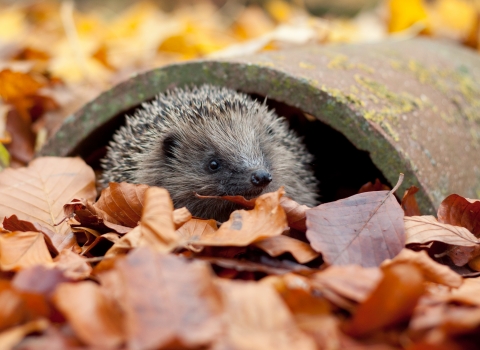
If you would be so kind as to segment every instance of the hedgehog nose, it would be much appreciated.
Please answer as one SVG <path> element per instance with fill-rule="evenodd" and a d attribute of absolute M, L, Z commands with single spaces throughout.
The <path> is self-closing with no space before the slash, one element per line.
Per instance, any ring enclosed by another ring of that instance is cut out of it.
<path fill-rule="evenodd" d="M 267 185 L 272 181 L 272 177 L 270 173 L 262 169 L 261 170 L 257 170 L 252 173 L 251 177 L 251 181 L 254 186 L 263 187 Z"/>

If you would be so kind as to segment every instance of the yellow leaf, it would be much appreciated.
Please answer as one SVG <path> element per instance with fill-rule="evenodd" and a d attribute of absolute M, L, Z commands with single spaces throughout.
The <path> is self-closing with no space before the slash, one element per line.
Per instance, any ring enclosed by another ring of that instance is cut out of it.
<path fill-rule="evenodd" d="M 280 0 L 269 0 L 265 6 L 265 7 L 269 13 L 276 21 L 281 22 L 286 22 L 291 16 L 293 11 L 291 5 L 284 1 Z"/>
<path fill-rule="evenodd" d="M 472 32 L 476 24 L 477 16 L 476 8 L 473 2 L 462 0 L 440 0 L 433 3 L 426 8 L 429 16 L 432 32 L 435 34 L 449 37 L 453 39 L 460 40 L 466 39 L 468 35 Z"/>
<path fill-rule="evenodd" d="M 422 0 L 390 0 L 388 6 L 390 17 L 388 28 L 389 32 L 397 32 L 402 31 L 406 29 L 419 22 L 424 23 L 427 28 L 428 26 L 428 17 Z"/>

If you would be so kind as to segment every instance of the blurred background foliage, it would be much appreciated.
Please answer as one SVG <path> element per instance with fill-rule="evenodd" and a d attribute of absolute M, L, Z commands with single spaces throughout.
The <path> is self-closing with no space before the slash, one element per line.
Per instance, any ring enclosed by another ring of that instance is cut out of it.
<path fill-rule="evenodd" d="M 259 0 L 255 1 L 229 0 L 195 1 L 191 0 L 165 1 L 89 0 L 67 1 L 40 0 L 26 1 L 4 1 L 0 2 L 0 162 L 3 166 L 24 164 L 32 158 L 34 152 L 59 126 L 63 119 L 104 90 L 136 73 L 178 61 L 200 58 L 229 57 L 262 51 L 292 48 L 312 43 L 331 44 L 385 40 L 400 40 L 422 35 L 454 41 L 479 50 L 479 26 L 480 0 Z"/>

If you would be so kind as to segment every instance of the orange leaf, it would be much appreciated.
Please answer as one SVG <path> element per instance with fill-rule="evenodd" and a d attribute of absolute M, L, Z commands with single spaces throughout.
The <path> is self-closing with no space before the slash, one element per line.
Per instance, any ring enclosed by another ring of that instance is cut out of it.
<path fill-rule="evenodd" d="M 63 219 L 63 204 L 68 202 L 74 198 L 84 198 L 93 200 L 96 196 L 94 171 L 79 158 L 65 158 L 45 157 L 35 159 L 28 167 L 16 169 L 6 169 L 0 173 L 0 218 L 12 215 L 17 215 L 19 219 L 41 224 L 54 232 L 54 236 L 50 237 L 55 247 L 60 251 L 64 248 L 72 247 L 75 243 L 74 237 L 67 222 L 57 226 L 53 226 Z"/>
<path fill-rule="evenodd" d="M 443 200 L 438 209 L 438 220 L 439 222 L 452 225 L 465 227 L 478 238 L 480 235 L 480 200 L 469 199 L 460 196 L 456 194 L 452 194 Z"/>
<path fill-rule="evenodd" d="M 226 311 L 227 326 L 225 334 L 217 340 L 216 348 L 224 349 L 317 349 L 312 339 L 299 330 L 290 311 L 273 287 L 267 284 L 237 281 L 219 280 L 218 284 L 223 297 Z"/>
<path fill-rule="evenodd" d="M 280 204 L 280 199 L 284 192 L 282 187 L 278 191 L 264 194 L 257 198 L 255 202 L 255 208 L 249 211 L 245 210 L 237 210 L 232 213 L 229 220 L 221 225 L 219 229 L 213 235 L 209 229 L 204 236 L 194 236 L 184 244 L 215 246 L 245 246 L 255 241 L 268 237 L 279 235 L 284 231 L 287 226 L 286 216 L 284 211 Z"/>
<path fill-rule="evenodd" d="M 307 205 L 301 205 L 291 199 L 287 197 L 281 197 L 280 203 L 286 214 L 287 218 L 288 225 L 290 228 L 305 232 L 307 228 L 306 225 L 306 211 L 310 209 Z"/>
<path fill-rule="evenodd" d="M 268 253 L 271 256 L 275 257 L 287 252 L 291 253 L 294 258 L 300 263 L 303 264 L 308 262 L 318 257 L 320 255 L 312 249 L 310 245 L 299 240 L 283 235 L 278 235 L 280 236 L 269 237 L 265 239 L 255 242 L 254 245 Z"/>
<path fill-rule="evenodd" d="M 89 281 L 72 284 L 70 283 L 64 283 L 58 286 L 53 297 L 54 303 L 67 319 L 77 336 L 87 345 L 102 348 L 113 348 L 118 346 L 125 340 L 125 335 L 123 330 L 121 310 L 102 289 L 98 284 Z"/>
<path fill-rule="evenodd" d="M 39 82 L 26 73 L 18 72 L 11 71 L 10 69 L 5 69 L 0 71 L 0 97 L 8 101 L 14 99 L 22 97 L 28 95 L 33 94 L 39 90 L 43 85 L 43 84 Z"/>
<path fill-rule="evenodd" d="M 16 232 L 0 234 L 0 268 L 5 271 L 17 270 L 38 264 L 52 264 L 52 258 L 48 250 L 43 234 L 38 232 L 22 232 L 18 231 Z"/>
<path fill-rule="evenodd" d="M 415 186 L 411 186 L 410 188 L 406 190 L 402 199 L 401 204 L 402 209 L 404 210 L 405 216 L 417 216 L 421 215 L 418 205 L 415 198 L 415 194 L 419 191 L 419 188 Z"/>
<path fill-rule="evenodd" d="M 347 333 L 357 337 L 365 335 L 388 326 L 394 325 L 406 320 L 411 316 L 418 301 L 425 291 L 425 286 L 422 274 L 415 266 L 408 264 L 400 264 L 384 267 L 384 277 L 368 298 L 359 307 L 347 328 Z"/>
<path fill-rule="evenodd" d="M 172 347 L 182 348 L 182 345 L 189 348 L 196 348 L 207 345 L 219 336 L 221 329 L 221 302 L 212 280 L 212 273 L 210 267 L 205 263 L 197 261 L 189 261 L 175 256 L 156 253 L 147 248 L 141 248 L 133 251 L 124 259 L 116 262 L 116 269 L 120 276 L 121 285 L 113 286 L 117 294 L 121 294 L 119 300 L 124 310 L 124 320 L 126 328 L 127 347 L 138 349 L 153 349 L 165 347 L 173 342 L 178 345 Z"/>
<path fill-rule="evenodd" d="M 103 190 L 99 199 L 94 205 L 95 208 L 103 211 L 107 215 L 103 218 L 112 223 L 133 228 L 138 225 L 141 217 L 144 204 L 145 193 L 150 186 L 144 185 L 136 185 L 123 182 L 124 183 L 110 183 L 108 187 Z"/>

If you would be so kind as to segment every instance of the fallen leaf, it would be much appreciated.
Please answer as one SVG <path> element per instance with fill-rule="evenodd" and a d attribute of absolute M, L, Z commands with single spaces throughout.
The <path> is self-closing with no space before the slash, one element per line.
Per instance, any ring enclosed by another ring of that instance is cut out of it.
<path fill-rule="evenodd" d="M 18 162 L 18 164 L 24 165 L 31 161 L 33 158 L 35 150 L 35 135 L 32 129 L 32 123 L 28 115 L 28 111 L 23 111 L 27 118 L 23 117 L 22 116 L 19 110 L 14 108 L 8 112 L 7 116 L 6 129 L 12 140 L 5 146 L 9 152 L 12 161 Z"/>
<path fill-rule="evenodd" d="M 57 256 L 59 253 L 57 249 L 53 244 L 52 240 L 56 234 L 47 227 L 43 226 L 38 223 L 34 223 L 27 221 L 19 220 L 15 214 L 9 217 L 5 217 L 2 224 L 4 228 L 10 231 L 16 231 L 29 232 L 27 231 L 36 232 L 40 232 L 44 234 L 45 241 L 49 250 L 53 257 Z"/>
<path fill-rule="evenodd" d="M 287 252 L 291 253 L 294 258 L 300 263 L 303 264 L 308 262 L 318 257 L 320 255 L 313 250 L 309 244 L 303 242 L 293 238 L 283 235 L 278 235 L 280 236 L 269 237 L 259 241 L 256 241 L 253 245 L 263 250 L 273 257 L 276 257 Z"/>
<path fill-rule="evenodd" d="M 480 200 L 468 199 L 455 194 L 452 194 L 443 200 L 438 209 L 438 221 L 447 224 L 464 227 L 477 237 L 480 237 Z"/>
<path fill-rule="evenodd" d="M 422 0 L 389 0 L 388 3 L 389 18 L 388 27 L 389 32 L 399 32 L 407 29 L 417 23 L 421 23 L 425 28 L 428 24 L 428 16 L 424 4 Z"/>
<path fill-rule="evenodd" d="M 66 158 L 44 157 L 33 160 L 28 167 L 17 169 L 6 169 L 0 173 L 0 218 L 13 215 L 17 215 L 20 220 L 35 222 L 47 227 L 55 233 L 52 242 L 58 251 L 71 247 L 75 244 L 75 240 L 68 224 L 64 223 L 58 226 L 53 226 L 63 218 L 63 204 L 68 202 L 74 198 L 85 198 L 93 201 L 96 195 L 94 171 L 78 158 Z"/>
<path fill-rule="evenodd" d="M 289 227 L 300 231 L 305 232 L 307 228 L 306 225 L 306 211 L 310 209 L 307 205 L 301 205 L 291 199 L 287 197 L 281 197 L 280 204 L 284 210 L 287 217 L 287 222 Z"/>
<path fill-rule="evenodd" d="M 192 215 L 191 214 L 186 207 L 182 207 L 184 208 L 175 209 L 173 212 L 173 220 L 175 227 L 176 231 L 177 230 L 190 220 L 192 219 Z"/>
<path fill-rule="evenodd" d="M 38 232 L 23 232 L 17 231 L 10 233 L 4 233 L 0 234 L 0 268 L 4 271 L 15 271 L 38 264 L 52 265 L 52 258 L 48 250 L 43 234 Z"/>
<path fill-rule="evenodd" d="M 122 283 L 120 287 L 123 295 L 119 301 L 124 310 L 125 333 L 128 348 L 161 348 L 170 344 L 178 344 L 174 348 L 188 347 L 193 348 L 207 345 L 213 342 L 219 335 L 221 331 L 221 305 L 218 293 L 213 285 L 212 272 L 207 264 L 197 261 L 190 261 L 171 255 L 163 255 L 146 248 L 140 248 L 133 251 L 125 258 L 116 263 L 116 269 L 120 274 Z"/>
<path fill-rule="evenodd" d="M 20 98 L 28 95 L 36 93 L 44 84 L 38 81 L 28 74 L 20 72 L 15 72 L 9 69 L 4 69 L 0 71 L 0 96 L 7 101 Z"/>
<path fill-rule="evenodd" d="M 12 288 L 11 283 L 5 280 L 0 280 L 0 330 L 3 330 L 9 327 L 17 325 L 26 320 L 27 312 L 24 301 L 20 294 Z"/>
<path fill-rule="evenodd" d="M 207 220 L 201 219 L 191 219 L 178 229 L 176 232 L 184 243 L 179 243 L 182 245 L 188 246 L 188 242 L 199 240 L 215 235 L 218 229 L 216 220 L 212 219 Z"/>
<path fill-rule="evenodd" d="M 68 222 L 74 231 L 75 232 L 83 231 L 92 232 L 87 229 L 91 229 L 100 233 L 116 232 L 120 234 L 124 234 L 130 231 L 132 227 L 125 226 L 108 221 L 108 218 L 113 219 L 97 208 L 85 199 L 74 199 L 63 206 L 66 219 L 67 218 L 73 218 L 75 221 L 69 220 Z"/>
<path fill-rule="evenodd" d="M 133 228 L 133 227 L 137 226 L 140 220 L 144 206 L 145 194 L 149 187 L 146 185 L 138 185 L 124 182 L 122 183 L 110 183 L 108 187 L 103 190 L 99 199 L 94 205 L 95 208 L 102 210 L 105 215 L 103 219 L 116 224 Z"/>
<path fill-rule="evenodd" d="M 147 245 L 157 251 L 162 252 L 167 252 L 177 246 L 179 238 L 175 231 L 175 225 L 173 221 L 173 203 L 167 190 L 159 187 L 150 187 L 145 194 L 145 205 L 140 222 L 140 228 L 141 232 L 140 245 Z"/>
<path fill-rule="evenodd" d="M 391 192 L 382 191 L 367 192 L 334 202 L 323 204 L 307 211 L 307 237 L 311 244 L 313 249 L 321 253 L 325 262 L 331 265 L 339 265 L 358 264 L 365 267 L 374 266 L 379 266 L 381 262 L 398 254 L 405 245 L 405 236 L 403 220 L 403 211 L 392 193 L 399 187 L 400 182 Z"/>
<path fill-rule="evenodd" d="M 233 203 L 238 204 L 242 206 L 247 209 L 253 209 L 257 198 L 247 199 L 244 197 L 239 195 L 235 196 L 210 196 L 200 195 L 196 193 L 195 192 L 195 196 L 198 198 L 205 199 L 220 199 L 232 202 Z"/>
<path fill-rule="evenodd" d="M 286 216 L 284 211 L 280 204 L 280 199 L 285 192 L 281 187 L 278 191 L 264 194 L 257 198 L 255 204 L 255 208 L 249 211 L 243 210 L 238 210 L 233 212 L 228 221 L 223 223 L 217 231 L 213 234 L 209 231 L 205 231 L 206 236 L 192 236 L 185 244 L 208 246 L 245 246 L 255 241 L 268 237 L 279 235 L 284 231 L 287 226 Z"/>
<path fill-rule="evenodd" d="M 64 249 L 60 253 L 54 260 L 55 265 L 58 269 L 62 271 L 65 276 L 66 277 L 72 280 L 81 280 L 86 278 L 90 276 L 92 269 L 90 265 L 85 258 L 70 250 Z"/>
<path fill-rule="evenodd" d="M 272 286 L 253 282 L 218 280 L 217 284 L 220 289 L 226 312 L 225 316 L 228 321 L 225 334 L 218 339 L 212 349 L 261 349 L 270 350 L 293 349 L 316 349 L 315 341 L 299 330 L 290 311 Z"/>
<path fill-rule="evenodd" d="M 376 191 L 390 191 L 391 189 L 390 187 L 381 183 L 379 179 L 377 178 L 374 183 L 370 182 L 369 182 L 365 184 L 360 188 L 358 192 L 359 194 L 362 193 Z"/>
<path fill-rule="evenodd" d="M 331 266 L 323 271 L 316 273 L 309 277 L 312 286 L 318 290 L 329 300 L 340 307 L 350 311 L 355 309 L 358 303 L 364 302 L 382 278 L 382 271 L 378 268 L 363 268 L 357 265 L 349 265 L 347 266 Z"/>
<path fill-rule="evenodd" d="M 125 335 L 122 322 L 123 319 L 120 307 L 106 295 L 99 285 L 90 281 L 75 283 L 64 283 L 58 286 L 53 296 L 53 300 L 55 305 L 68 320 L 75 333 L 81 341 L 89 346 L 104 348 L 113 348 L 117 347 L 125 341 Z"/>
<path fill-rule="evenodd" d="M 31 267 L 23 269 L 16 274 L 12 281 L 12 285 L 19 291 L 40 294 L 50 296 L 59 284 L 65 282 L 70 282 L 70 278 L 69 280 L 59 268 L 48 268 L 42 265 L 36 265 Z"/>
<path fill-rule="evenodd" d="M 9 329 L 4 331 L 0 333 L 0 350 L 8 350 L 12 349 L 22 341 L 28 334 L 41 332 L 47 329 L 49 325 L 48 321 L 44 319 L 38 319 Z"/>
<path fill-rule="evenodd" d="M 421 244 L 433 241 L 437 241 L 452 245 L 465 246 L 473 247 L 480 243 L 480 242 L 467 228 L 445 224 L 438 222 L 436 218 L 432 216 L 413 216 L 404 218 L 405 226 L 405 230 L 407 238 L 405 244 Z"/>
<path fill-rule="evenodd" d="M 385 261 L 381 266 L 409 263 L 416 266 L 422 273 L 425 280 L 455 288 L 461 286 L 463 281 L 462 277 L 453 271 L 447 266 L 439 264 L 429 257 L 425 251 L 415 252 L 409 249 L 403 249 L 395 258 L 390 261 Z"/>
<path fill-rule="evenodd" d="M 383 278 L 375 289 L 364 302 L 360 304 L 350 323 L 347 325 L 347 333 L 356 337 L 363 336 L 386 327 L 394 325 L 406 320 L 411 316 L 418 301 L 425 291 L 425 286 L 422 274 L 416 267 L 410 264 L 399 264 L 397 265 L 391 265 L 383 268 L 384 276 Z"/>
<path fill-rule="evenodd" d="M 415 194 L 419 191 L 419 187 L 411 186 L 410 188 L 406 190 L 402 199 L 401 204 L 402 209 L 404 210 L 405 216 L 420 216 L 421 214 L 418 205 L 415 198 Z"/>

